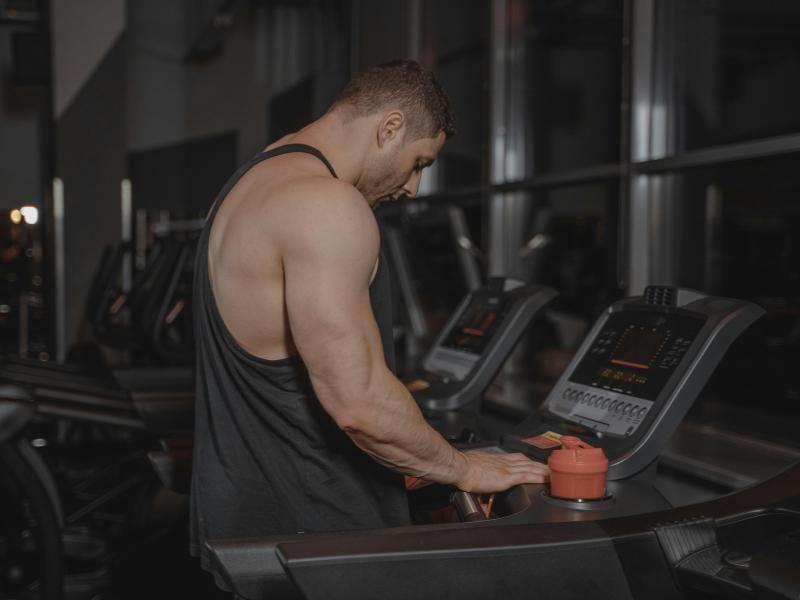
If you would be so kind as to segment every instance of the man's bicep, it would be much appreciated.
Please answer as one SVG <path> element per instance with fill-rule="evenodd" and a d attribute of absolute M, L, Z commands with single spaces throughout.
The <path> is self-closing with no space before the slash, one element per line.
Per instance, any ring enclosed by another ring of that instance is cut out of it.
<path fill-rule="evenodd" d="M 338 382 L 333 380 L 347 370 L 352 377 L 359 377 L 358 369 L 366 366 L 376 333 L 369 300 L 369 282 L 378 252 L 378 238 L 369 230 L 357 232 L 353 230 L 353 223 L 342 223 L 338 231 L 332 228 L 316 235 L 308 230 L 293 240 L 283 257 L 285 296 L 290 329 L 293 340 L 311 375 L 314 385 L 335 386 Z M 335 235 L 325 235 L 331 231 L 336 231 Z"/>
<path fill-rule="evenodd" d="M 351 268 L 339 261 L 305 256 L 284 261 L 284 280 L 286 304 L 291 334 L 296 345 L 304 357 L 312 350 L 314 345 L 327 339 L 341 337 L 341 331 L 353 329 L 354 321 L 357 321 L 363 307 L 364 296 L 368 297 L 368 289 L 361 269 Z"/>

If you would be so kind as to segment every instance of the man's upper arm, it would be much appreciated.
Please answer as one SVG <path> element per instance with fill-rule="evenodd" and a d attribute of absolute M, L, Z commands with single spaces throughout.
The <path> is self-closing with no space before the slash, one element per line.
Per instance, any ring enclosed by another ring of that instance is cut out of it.
<path fill-rule="evenodd" d="M 372 211 L 357 192 L 337 182 L 333 185 L 322 185 L 297 198 L 292 209 L 293 216 L 282 233 L 281 251 L 284 270 L 285 296 L 290 328 L 293 340 L 309 372 L 315 391 L 326 410 L 339 422 L 347 420 L 358 401 L 366 391 L 375 368 L 385 367 L 379 334 L 370 305 L 369 286 L 379 249 L 379 233 Z"/>

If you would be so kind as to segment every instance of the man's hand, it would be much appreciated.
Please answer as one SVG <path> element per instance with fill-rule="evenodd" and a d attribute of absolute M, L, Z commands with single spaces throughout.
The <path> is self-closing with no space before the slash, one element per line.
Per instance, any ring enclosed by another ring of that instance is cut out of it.
<path fill-rule="evenodd" d="M 464 477 L 454 482 L 455 486 L 464 491 L 476 493 L 487 493 L 503 491 L 515 485 L 530 483 L 544 483 L 547 479 L 551 470 L 546 465 L 532 460 L 520 453 L 507 454 L 489 453 L 477 451 L 461 453 L 467 462 Z"/>

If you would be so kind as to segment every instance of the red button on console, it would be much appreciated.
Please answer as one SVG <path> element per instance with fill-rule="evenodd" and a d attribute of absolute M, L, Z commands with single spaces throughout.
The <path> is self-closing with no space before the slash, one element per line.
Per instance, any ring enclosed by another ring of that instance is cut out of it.
<path fill-rule="evenodd" d="M 560 439 L 562 447 L 552 452 L 548 460 L 548 465 L 551 469 L 550 482 L 550 494 L 555 497 L 569 499 L 594 499 L 603 498 L 606 494 L 606 476 L 608 468 L 608 461 L 602 449 L 593 447 L 579 438 L 572 436 L 565 436 Z"/>

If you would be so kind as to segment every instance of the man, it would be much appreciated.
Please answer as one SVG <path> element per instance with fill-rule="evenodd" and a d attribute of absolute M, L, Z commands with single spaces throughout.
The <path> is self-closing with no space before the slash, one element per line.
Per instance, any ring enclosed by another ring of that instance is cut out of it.
<path fill-rule="evenodd" d="M 397 61 L 370 69 L 353 78 L 327 113 L 301 130 L 283 138 L 241 168 L 221 192 L 209 216 L 199 247 L 194 310 L 198 349 L 197 398 L 192 497 L 193 552 L 201 553 L 204 540 L 288 533 L 404 525 L 410 520 L 400 473 L 474 492 L 500 491 L 519 483 L 544 481 L 548 468 L 522 456 L 458 452 L 426 423 L 409 392 L 387 367 L 383 347 L 391 347 L 390 329 L 377 323 L 372 309 L 381 307 L 375 291 L 387 277 L 379 257 L 379 232 L 373 210 L 380 202 L 416 195 L 422 170 L 433 162 L 453 127 L 447 99 L 436 80 L 412 61 Z"/>

